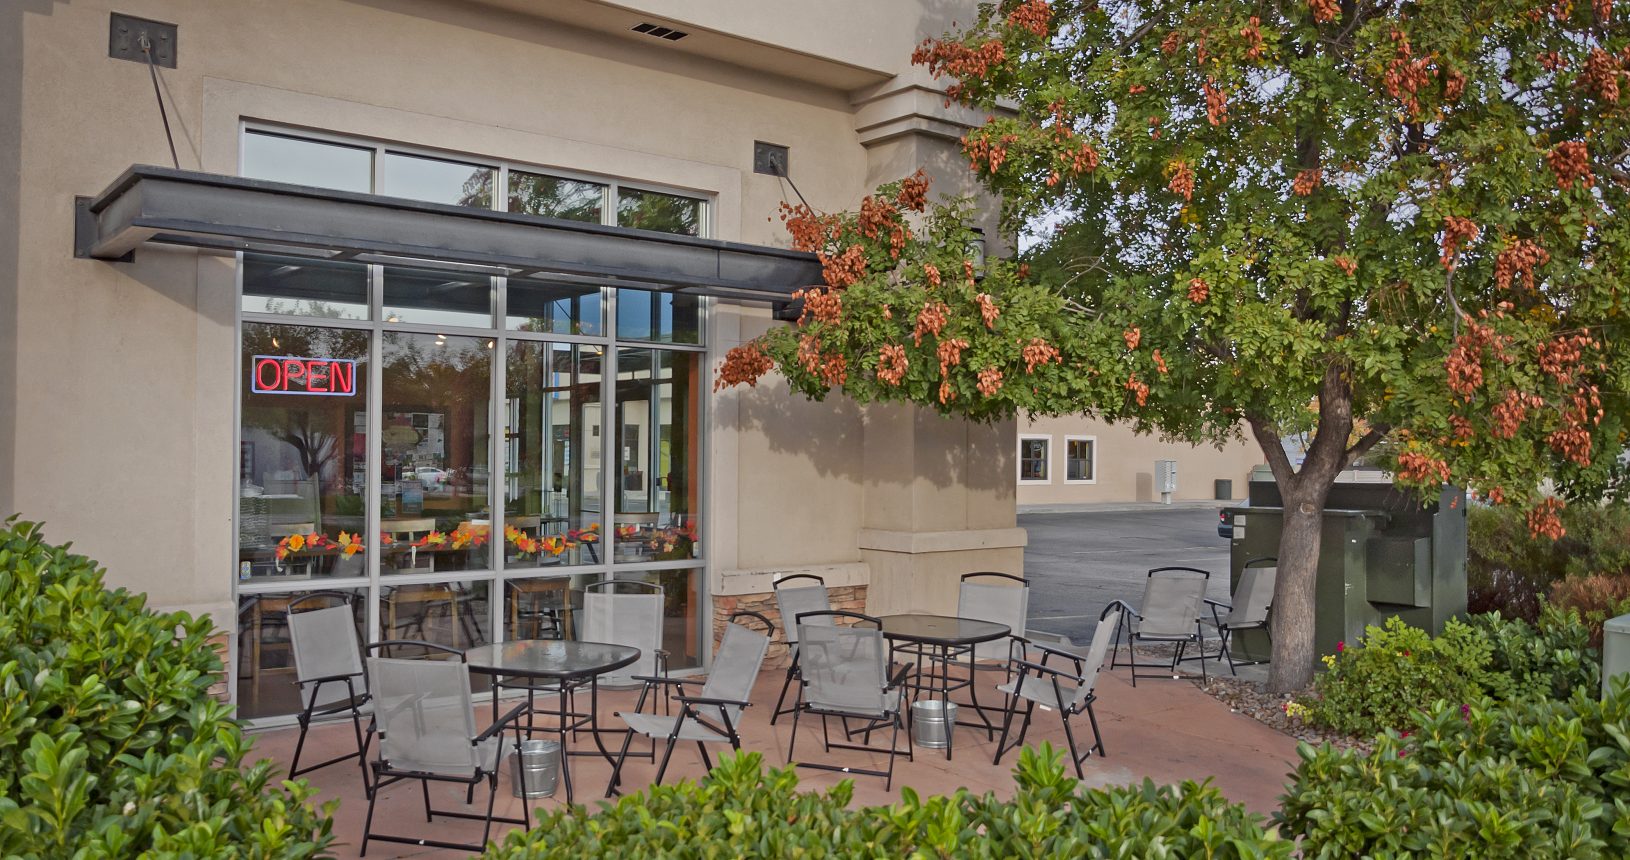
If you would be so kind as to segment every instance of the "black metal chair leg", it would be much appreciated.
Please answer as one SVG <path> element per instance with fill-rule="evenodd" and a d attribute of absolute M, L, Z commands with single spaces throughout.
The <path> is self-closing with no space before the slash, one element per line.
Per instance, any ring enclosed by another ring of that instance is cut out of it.
<path fill-rule="evenodd" d="M 421 780 L 421 784 L 423 795 L 424 805 L 427 823 L 432 822 L 432 812 L 428 788 L 428 780 Z"/>
<path fill-rule="evenodd" d="M 1081 765 L 1083 757 L 1078 754 L 1076 743 L 1070 723 L 1068 710 L 1061 708 L 1059 711 L 1070 754 L 1078 779 L 1084 779 L 1084 771 Z"/>
<path fill-rule="evenodd" d="M 1094 736 L 1095 744 L 1095 748 L 1099 756 L 1103 757 L 1107 755 L 1093 706 L 1093 700 L 1089 698 L 1085 707 Z"/>
<path fill-rule="evenodd" d="M 359 856 L 364 857 L 366 856 L 371 830 L 371 824 L 374 816 L 375 808 L 379 793 L 375 791 L 369 794 L 369 800 L 368 809 L 365 820 L 364 831 Z M 377 785 L 379 774 L 375 773 L 375 785 Z"/>

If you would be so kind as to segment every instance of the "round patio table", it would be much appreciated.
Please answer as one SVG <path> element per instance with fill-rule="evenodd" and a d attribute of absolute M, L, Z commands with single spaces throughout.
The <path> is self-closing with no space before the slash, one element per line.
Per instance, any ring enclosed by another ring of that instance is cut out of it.
<path fill-rule="evenodd" d="M 907 651 L 917 657 L 915 678 L 909 684 L 914 690 L 937 694 L 943 706 L 950 704 L 950 691 L 974 684 L 972 679 L 958 682 L 953 686 L 949 670 L 950 662 L 958 656 L 970 652 L 974 645 L 999 639 L 1011 634 L 1011 628 L 1004 624 L 976 619 L 929 614 L 910 613 L 883 616 L 879 618 L 882 635 L 900 648 L 901 644 L 916 647 Z M 923 659 L 939 663 L 941 668 L 936 673 L 924 673 Z M 947 726 L 946 757 L 951 759 L 953 730 Z M 994 727 L 976 705 L 974 710 L 988 731 Z M 959 723 L 975 727 L 973 723 Z"/>
<path fill-rule="evenodd" d="M 469 671 L 499 677 L 523 678 L 530 682 L 529 703 L 537 691 L 556 692 L 557 707 L 551 715 L 558 719 L 555 727 L 535 726 L 529 713 L 527 730 L 529 734 L 540 731 L 559 735 L 562 753 L 560 765 L 568 803 L 572 800 L 573 790 L 569 762 L 568 735 L 586 729 L 594 739 L 600 754 L 612 762 L 614 758 L 601 739 L 597 724 L 597 677 L 635 663 L 641 655 L 640 649 L 616 644 L 557 640 L 519 640 L 476 647 L 465 652 Z M 570 710 L 570 700 L 575 690 L 586 684 L 590 692 L 590 706 L 585 714 Z M 496 713 L 498 689 L 495 682 L 493 693 Z"/>

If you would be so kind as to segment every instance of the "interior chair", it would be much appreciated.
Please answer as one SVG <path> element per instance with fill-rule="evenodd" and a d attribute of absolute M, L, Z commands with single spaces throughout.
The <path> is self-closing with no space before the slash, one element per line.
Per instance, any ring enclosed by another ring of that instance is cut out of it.
<path fill-rule="evenodd" d="M 1008 695 L 1006 713 L 993 764 L 999 764 L 1006 751 L 1022 746 L 1037 706 L 1059 712 L 1077 778 L 1084 778 L 1082 762 L 1095 753 L 1103 757 L 1106 753 L 1093 706 L 1096 699 L 1095 686 L 1112 640 L 1116 639 L 1123 614 L 1112 604 L 1102 612 L 1086 657 L 1035 643 L 1029 645 L 1042 653 L 1040 662 L 1022 658 L 1013 660 L 1018 672 L 1016 680 L 999 688 Z M 1082 713 L 1087 715 L 1093 734 L 1094 744 L 1084 752 L 1079 752 L 1070 719 Z M 1012 743 L 1008 744 L 1014 715 L 1019 712 L 1020 700 L 1025 702 L 1018 734 Z M 1056 657 L 1068 662 L 1066 666 L 1048 665 L 1048 661 Z"/>
<path fill-rule="evenodd" d="M 750 706 L 750 695 L 776 627 L 764 615 L 750 611 L 739 611 L 731 615 L 706 680 L 698 694 L 688 694 L 684 686 L 695 680 L 650 676 L 641 677 L 645 685 L 633 712 L 617 712 L 629 728 L 607 787 L 606 796 L 611 797 L 616 791 L 634 733 L 666 741 L 666 747 L 654 783 L 661 784 L 676 744 L 682 741 L 695 742 L 707 770 L 713 769 L 706 747 L 709 743 L 729 743 L 734 751 L 741 748 L 739 729 L 743 709 Z M 677 716 L 642 713 L 648 695 L 668 695 L 669 691 L 657 692 L 663 686 L 670 688 L 672 697 L 680 706 Z M 766 632 L 761 634 L 735 622 L 752 618 L 762 624 Z"/>
<path fill-rule="evenodd" d="M 304 595 L 288 602 L 287 618 L 302 708 L 298 715 L 299 734 L 289 774 L 292 779 L 326 766 L 355 758 L 362 774 L 365 789 L 372 793 L 366 758 L 373 730 L 372 723 L 365 732 L 362 721 L 372 710 L 356 623 L 354 595 L 337 591 L 321 591 Z M 300 766 L 303 749 L 313 719 L 349 714 L 357 744 L 356 750 L 318 763 Z M 319 602 L 328 604 L 318 608 L 307 608 Z"/>
<path fill-rule="evenodd" d="M 1203 649 L 1203 629 L 1201 621 L 1209 572 L 1190 567 L 1161 567 L 1149 571 L 1139 605 L 1135 608 L 1123 601 L 1113 601 L 1105 611 L 1118 607 L 1122 614 L 1111 664 L 1112 669 L 1118 666 L 1121 631 L 1127 635 L 1128 664 L 1135 688 L 1139 669 L 1164 668 L 1163 674 L 1175 678 L 1186 649 L 1190 644 L 1195 646 L 1201 665 L 1202 679 L 1206 677 L 1206 655 Z M 1138 663 L 1135 648 L 1140 643 L 1174 644 L 1175 648 L 1171 663 Z M 1161 675 L 1145 673 L 1143 677 L 1157 677 Z"/>
<path fill-rule="evenodd" d="M 1237 666 L 1266 664 L 1266 659 L 1236 661 L 1232 656 L 1230 648 L 1234 634 L 1241 630 L 1260 629 L 1271 639 L 1270 620 L 1271 607 L 1277 576 L 1277 559 L 1273 557 L 1260 557 L 1245 561 L 1237 588 L 1230 603 L 1206 598 L 1205 603 L 1211 608 L 1211 619 L 1202 618 L 1202 622 L 1216 629 L 1220 639 L 1220 654 L 1229 667 L 1231 674 L 1237 675 Z"/>
<path fill-rule="evenodd" d="M 772 586 L 784 628 L 783 634 L 789 650 L 785 679 L 771 718 L 773 726 L 780 716 L 793 710 L 797 704 L 786 705 L 788 694 L 799 674 L 799 625 L 795 622 L 799 615 L 831 611 L 829 595 L 824 579 L 814 574 L 792 574 L 775 579 Z M 823 615 L 811 615 L 811 624 L 830 623 L 830 619 Z"/>
<path fill-rule="evenodd" d="M 881 631 L 879 618 L 842 610 L 799 614 L 794 620 L 800 627 L 800 688 L 788 750 L 788 763 L 793 763 L 800 719 L 804 714 L 821 717 L 824 747 L 828 757 L 834 748 L 887 754 L 887 770 L 862 769 L 825 762 L 795 762 L 799 767 L 883 777 L 891 790 L 895 760 L 902 752 L 911 761 L 913 757 L 908 735 L 906 749 L 899 749 L 899 734 L 904 727 L 905 683 L 912 667 L 900 664 L 891 675 L 889 668 L 889 649 Z M 891 739 L 887 747 L 869 746 L 871 732 L 892 726 Z M 827 720 L 833 717 L 841 718 L 844 740 L 833 742 Z M 867 745 L 848 743 L 845 739 L 864 731 Z M 861 721 L 862 727 L 849 731 L 850 719 Z M 851 626 L 837 626 L 840 618 L 852 622 Z"/>
<path fill-rule="evenodd" d="M 494 821 L 530 827 L 530 815 L 523 803 L 521 819 L 494 816 L 499 770 L 506 747 L 518 754 L 522 737 L 520 720 L 529 707 L 523 702 L 479 732 L 475 726 L 470 677 L 462 652 L 432 643 L 392 641 L 368 645 L 368 676 L 374 699 L 379 742 L 377 759 L 371 763 L 374 789 L 370 795 L 360 852 L 365 857 L 370 840 L 474 852 L 484 851 Z M 434 838 L 374 832 L 372 825 L 377 804 L 385 788 L 407 779 L 421 782 L 426 820 L 433 825 L 435 816 L 485 821 L 480 843 L 457 843 Z M 464 784 L 470 792 L 484 782 L 490 793 L 485 813 L 433 809 L 428 786 L 431 781 Z M 400 645 L 410 645 L 442 659 L 401 659 L 374 655 Z M 502 742 L 505 729 L 514 729 L 512 744 Z M 521 791 L 525 792 L 523 768 Z"/>
<path fill-rule="evenodd" d="M 978 671 L 998 670 L 1004 673 L 1004 680 L 1012 681 L 1013 659 L 1024 657 L 1029 591 L 1028 580 L 1022 577 L 998 572 L 976 572 L 962 575 L 959 586 L 958 616 L 1005 625 L 1011 630 L 1007 637 L 951 650 L 942 660 L 966 670 L 971 709 L 985 725 L 988 737 L 994 737 L 995 726 L 985 714 L 986 707 L 978 702 Z"/>

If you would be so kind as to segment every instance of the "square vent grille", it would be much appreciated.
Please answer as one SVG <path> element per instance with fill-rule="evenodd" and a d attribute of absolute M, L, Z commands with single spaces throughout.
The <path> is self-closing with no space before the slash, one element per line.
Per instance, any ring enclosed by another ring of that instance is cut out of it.
<path fill-rule="evenodd" d="M 689 35 L 689 33 L 646 22 L 630 28 L 635 32 L 670 41 L 678 41 Z"/>

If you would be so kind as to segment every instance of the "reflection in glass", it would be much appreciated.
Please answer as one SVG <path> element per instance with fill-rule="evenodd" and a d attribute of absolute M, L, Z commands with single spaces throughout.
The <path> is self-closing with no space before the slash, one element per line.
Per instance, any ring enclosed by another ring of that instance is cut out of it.
<path fill-rule="evenodd" d="M 372 186 L 373 149 L 336 144 L 247 129 L 242 137 L 242 159 L 240 173 L 244 177 L 363 193 L 370 193 Z"/>
<path fill-rule="evenodd" d="M 590 575 L 548 576 L 507 579 L 505 583 L 505 601 L 503 619 L 506 640 L 545 639 L 576 639 L 577 626 L 582 620 L 578 613 L 583 603 L 583 586 L 597 578 Z"/>
<path fill-rule="evenodd" d="M 238 715 L 247 718 L 292 714 L 301 710 L 288 620 L 290 603 L 314 591 L 296 591 L 287 593 L 242 595 L 238 604 Z M 366 588 L 326 590 L 321 593 L 346 595 L 351 598 L 359 644 L 366 639 L 364 628 L 366 621 Z M 317 598 L 301 601 L 297 608 L 302 612 L 345 603 L 343 597 Z"/>
<path fill-rule="evenodd" d="M 323 578 L 364 576 L 366 444 L 365 408 L 369 333 L 363 331 L 280 324 L 244 323 L 242 330 L 243 379 L 241 416 L 238 575 L 241 580 L 296 581 Z"/>
<path fill-rule="evenodd" d="M 491 584 L 485 581 L 467 581 L 387 585 L 382 588 L 379 608 L 382 639 L 426 641 L 459 649 L 466 649 L 491 642 L 489 599 Z M 397 656 L 418 656 L 405 653 Z"/>
<path fill-rule="evenodd" d="M 690 236 L 701 236 L 702 200 L 652 191 L 621 187 L 618 190 L 617 213 L 619 226 Z"/>
<path fill-rule="evenodd" d="M 506 327 L 511 330 L 540 333 L 597 335 L 602 334 L 600 287 L 535 282 L 511 277 L 507 290 Z"/>
<path fill-rule="evenodd" d="M 601 390 L 603 347 L 517 340 L 509 345 L 506 372 L 507 393 L 504 444 L 505 541 L 506 567 L 526 567 L 600 562 L 604 531 L 601 494 Z"/>
<path fill-rule="evenodd" d="M 334 319 L 368 319 L 368 266 L 356 263 L 327 261 L 246 253 L 243 257 L 242 308 L 245 312 L 281 314 Z"/>
<path fill-rule="evenodd" d="M 388 332 L 383 335 L 383 374 L 380 482 L 381 524 L 385 573 L 471 570 L 489 568 L 489 545 L 493 537 L 490 512 L 489 413 L 492 340 L 482 338 Z"/>
<path fill-rule="evenodd" d="M 669 343 L 696 344 L 701 343 L 701 298 L 694 295 L 621 288 L 617 293 L 617 334 L 618 338 Z"/>
<path fill-rule="evenodd" d="M 607 186 L 595 183 L 549 176 L 511 169 L 508 176 L 508 211 L 598 224 L 602 222 Z"/>
<path fill-rule="evenodd" d="M 493 286 L 490 276 L 445 270 L 384 267 L 383 274 L 385 322 L 482 327 L 491 327 Z"/>
<path fill-rule="evenodd" d="M 619 348 L 617 358 L 615 426 L 617 467 L 613 482 L 616 502 L 614 561 L 625 562 L 698 558 L 700 435 L 700 394 L 703 380 L 700 354 L 657 349 Z"/>
<path fill-rule="evenodd" d="M 492 207 L 495 168 L 485 166 L 395 152 L 385 152 L 380 159 L 379 194 L 433 202 L 487 209 Z"/>

